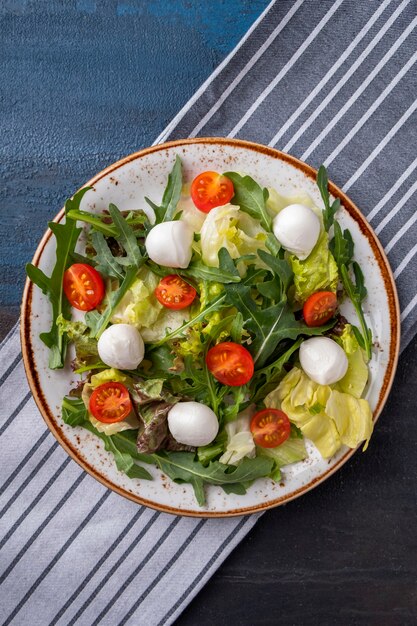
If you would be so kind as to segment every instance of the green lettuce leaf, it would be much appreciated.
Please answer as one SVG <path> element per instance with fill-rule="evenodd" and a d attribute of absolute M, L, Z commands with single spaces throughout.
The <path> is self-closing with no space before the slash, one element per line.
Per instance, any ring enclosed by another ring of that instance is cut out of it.
<path fill-rule="evenodd" d="M 296 301 L 302 303 L 306 301 L 308 297 L 317 291 L 324 290 L 336 291 L 339 278 L 337 265 L 329 249 L 329 241 L 328 234 L 323 230 L 312 252 L 305 260 L 301 260 L 293 255 L 289 255 L 289 261 L 294 274 L 295 296 Z"/>
<path fill-rule="evenodd" d="M 307 456 L 304 438 L 295 437 L 291 436 L 282 444 L 274 448 L 263 448 L 257 447 L 257 455 L 266 456 L 273 459 L 275 463 L 275 468 L 279 469 L 288 465 L 304 460 Z"/>
<path fill-rule="evenodd" d="M 320 385 L 309 379 L 301 369 L 294 367 L 284 378 L 275 390 L 268 394 L 264 401 L 267 407 L 278 408 L 282 409 L 293 423 L 300 429 L 304 436 L 311 440 L 324 458 L 330 458 L 344 444 L 354 449 L 362 441 L 366 440 L 365 450 L 373 429 L 372 414 L 369 404 L 366 400 L 358 399 L 347 393 L 343 393 L 329 386 Z"/>
<path fill-rule="evenodd" d="M 359 344 L 350 324 L 346 324 L 342 336 L 333 336 L 333 338 L 344 350 L 348 359 L 348 368 L 344 377 L 334 386 L 342 392 L 350 394 L 356 398 L 361 398 L 368 380 L 369 373 L 364 353 Z"/>
<path fill-rule="evenodd" d="M 150 328 L 154 325 L 164 307 L 159 303 L 154 294 L 155 289 L 159 282 L 159 278 L 151 271 L 146 267 L 141 268 L 131 286 L 127 289 L 120 302 L 114 309 L 110 319 L 111 323 L 124 323 L 136 326 L 139 330 L 143 327 Z"/>
<path fill-rule="evenodd" d="M 74 368 L 78 368 L 88 369 L 89 366 L 101 366 L 102 364 L 99 358 L 97 344 L 97 340 L 90 336 L 90 332 L 86 324 L 81 321 L 73 321 L 67 320 L 60 314 L 57 319 L 56 322 L 60 332 L 65 333 L 68 340 L 74 344 L 76 355 L 75 363 L 73 365 Z"/>
<path fill-rule="evenodd" d="M 234 260 L 244 255 L 257 254 L 257 250 L 266 248 L 267 233 L 259 224 L 248 215 L 240 212 L 239 207 L 229 204 L 212 209 L 207 216 L 201 230 L 201 239 L 202 261 L 208 266 L 219 267 L 219 253 L 222 248 L 226 249 Z"/>

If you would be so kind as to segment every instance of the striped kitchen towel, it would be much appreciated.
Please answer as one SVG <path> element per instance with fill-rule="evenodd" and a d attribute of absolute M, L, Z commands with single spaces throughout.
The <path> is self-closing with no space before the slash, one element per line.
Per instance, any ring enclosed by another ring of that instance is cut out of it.
<path fill-rule="evenodd" d="M 398 285 L 401 305 L 404 347 L 415 333 L 417 320 L 417 215 L 412 197 L 417 188 L 416 121 L 417 0 L 384 0 L 380 2 L 295 0 L 272 2 L 232 53 L 211 76 L 157 140 L 194 136 L 235 136 L 262 142 L 289 152 L 317 166 L 324 161 L 332 179 L 346 191 L 368 217 L 388 252 Z M 20 352 L 17 326 L 0 346 L 1 466 L 2 485 L 0 492 L 1 541 L 0 616 L 2 624 L 59 625 L 170 625 L 256 521 L 257 517 L 207 520 L 174 517 L 139 507 L 107 490 L 77 467 L 49 433 L 28 391 Z"/>

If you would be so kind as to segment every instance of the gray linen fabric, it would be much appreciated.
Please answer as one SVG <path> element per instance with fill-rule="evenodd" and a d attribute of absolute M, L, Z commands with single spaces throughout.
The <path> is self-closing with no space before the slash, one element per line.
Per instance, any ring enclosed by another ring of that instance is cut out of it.
<path fill-rule="evenodd" d="M 416 122 L 417 0 L 384 0 L 380 2 L 353 0 L 321 1 L 301 0 L 272 2 L 239 45 L 170 124 L 157 141 L 190 136 L 234 136 L 262 142 L 291 153 L 316 167 L 324 161 L 332 179 L 348 193 L 372 223 L 387 251 L 398 285 L 402 314 L 403 348 L 415 333 L 417 321 L 417 219 L 413 199 L 417 187 Z M 222 520 L 197 520 L 174 517 L 138 507 L 104 488 L 72 462 L 46 429 L 28 390 L 21 359 L 17 326 L 0 346 L 0 398 L 2 413 L 0 424 L 2 476 L 5 482 L 0 490 L 1 542 L 0 615 L 3 624 L 70 625 L 171 624 L 255 522 L 257 517 Z"/>

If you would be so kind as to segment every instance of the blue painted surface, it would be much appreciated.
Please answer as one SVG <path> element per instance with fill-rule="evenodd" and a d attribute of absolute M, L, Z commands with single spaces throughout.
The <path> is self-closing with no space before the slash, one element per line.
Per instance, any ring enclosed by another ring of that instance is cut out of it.
<path fill-rule="evenodd" d="M 1 71 L 0 116 L 0 217 L 2 234 L 0 303 L 2 320 L 15 318 L 24 282 L 23 265 L 31 258 L 48 220 L 58 211 L 67 196 L 95 173 L 121 157 L 151 143 L 188 99 L 239 40 L 267 4 L 267 0 L 134 0 L 3 0 L 0 4 L 0 45 Z"/>

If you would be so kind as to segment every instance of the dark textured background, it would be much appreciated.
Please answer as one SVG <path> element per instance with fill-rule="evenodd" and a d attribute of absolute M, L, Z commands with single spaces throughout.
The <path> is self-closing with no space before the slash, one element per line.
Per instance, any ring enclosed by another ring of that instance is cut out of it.
<path fill-rule="evenodd" d="M 157 135 L 235 44 L 266 5 L 266 0 L 148 0 L 144 1 L 88 0 L 3 0 L 0 4 L 0 40 L 1 80 L 0 103 L 1 250 L 0 325 L 2 337 L 16 320 L 24 280 L 23 264 L 30 259 L 46 224 L 72 192 L 96 172 L 125 155 L 151 143 Z M 284 507 L 266 513 L 253 530 L 177 622 L 182 626 L 231 624 L 280 624 L 284 625 L 353 624 L 400 626 L 417 623 L 417 577 L 416 500 L 417 456 L 409 442 L 416 430 L 417 398 L 410 395 L 409 382 L 417 378 L 416 339 L 403 354 L 393 392 L 381 418 L 367 454 L 358 453 L 344 468 L 314 491 Z"/>

